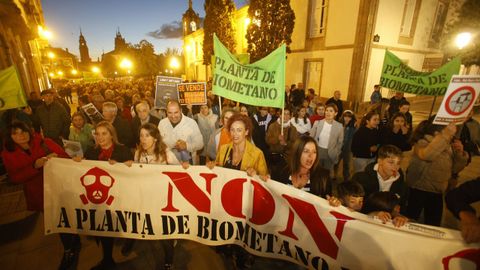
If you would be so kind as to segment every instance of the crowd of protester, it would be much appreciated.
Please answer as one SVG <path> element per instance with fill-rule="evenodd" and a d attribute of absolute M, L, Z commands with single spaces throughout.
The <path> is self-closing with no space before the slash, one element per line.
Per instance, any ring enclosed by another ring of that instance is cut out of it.
<path fill-rule="evenodd" d="M 56 89 L 46 89 L 39 94 L 31 93 L 28 107 L 8 110 L 1 115 L 2 139 L 2 159 L 11 181 L 15 183 L 23 183 L 29 210 L 43 212 L 43 167 L 50 157 L 68 157 L 63 148 L 63 140 L 79 141 L 84 156 L 71 157 L 80 163 L 82 159 L 122 162 L 129 166 L 133 163 L 182 164 L 184 168 L 193 165 L 217 166 L 244 171 L 251 176 L 258 175 L 263 181 L 278 181 L 326 199 L 333 207 L 342 205 L 353 211 L 359 211 L 399 227 L 411 221 L 440 226 L 443 213 L 443 199 L 447 194 L 447 206 L 461 220 L 463 237 L 470 242 L 480 242 L 480 223 L 468 203 L 480 199 L 479 179 L 455 190 L 457 175 L 479 151 L 480 139 L 480 125 L 471 115 L 462 126 L 433 124 L 433 117 L 423 121 L 414 129 L 408 101 L 398 92 L 389 100 L 381 97 L 380 86 L 375 86 L 368 111 L 363 115 L 353 112 L 341 98 L 340 91 L 335 91 L 334 96 L 323 103 L 313 89 L 304 90 L 301 83 L 286 88 L 285 109 L 249 106 L 216 96 L 208 89 L 206 104 L 199 106 L 183 105 L 171 99 L 163 109 L 155 107 L 153 80 L 140 79 L 132 81 L 104 81 L 92 83 L 69 83 Z M 80 249 L 80 239 L 77 235 L 59 234 L 65 250 L 60 269 L 66 269 L 76 262 Z M 115 264 L 112 255 L 114 238 L 99 237 L 104 257 L 95 269 L 111 269 Z M 250 267 L 252 256 L 236 250 L 235 265 L 240 269 Z M 164 269 L 170 269 L 173 261 L 173 240 L 161 241 L 166 250 Z M 406 173 L 399 167 L 406 151 L 414 151 Z M 72 91 L 78 98 L 76 110 L 71 113 Z M 133 240 L 127 242 L 121 252 L 127 254 L 134 244 Z M 97 114 L 92 113 L 89 103 L 93 104 Z M 467 199 L 462 203 L 463 193 Z"/>

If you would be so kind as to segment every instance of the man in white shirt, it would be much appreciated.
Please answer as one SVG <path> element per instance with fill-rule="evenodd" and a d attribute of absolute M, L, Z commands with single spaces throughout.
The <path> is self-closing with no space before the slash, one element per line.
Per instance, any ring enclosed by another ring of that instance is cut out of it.
<path fill-rule="evenodd" d="M 204 147 L 203 138 L 196 121 L 182 114 L 180 104 L 175 100 L 170 100 L 167 105 L 167 117 L 161 120 L 158 125 L 159 130 L 164 142 L 175 154 L 178 160 L 183 161 L 187 161 L 193 164 L 198 164 L 197 156 L 196 152 Z"/>

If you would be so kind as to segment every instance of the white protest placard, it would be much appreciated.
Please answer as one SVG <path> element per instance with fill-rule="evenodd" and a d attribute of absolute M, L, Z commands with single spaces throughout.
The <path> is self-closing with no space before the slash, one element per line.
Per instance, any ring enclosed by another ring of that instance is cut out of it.
<path fill-rule="evenodd" d="M 71 157 L 77 157 L 75 156 L 82 157 L 83 157 L 83 153 L 81 145 L 81 143 L 77 141 L 68 140 L 62 139 L 63 144 L 65 152 Z"/>
<path fill-rule="evenodd" d="M 453 75 L 440 107 L 437 113 L 433 123 L 441 125 L 447 125 L 450 123 L 461 123 L 465 121 L 480 93 L 480 76 L 476 75 Z"/>
<path fill-rule="evenodd" d="M 247 176 L 246 172 L 217 167 L 211 170 L 204 166 L 191 166 L 186 170 L 179 165 L 134 164 L 130 167 L 120 163 L 111 165 L 107 162 L 85 160 L 78 162 L 69 159 L 53 158 L 46 164 L 44 182 L 44 221 L 45 233 L 73 233 L 97 236 L 118 237 L 150 240 L 159 239 L 187 239 L 211 246 L 230 244 L 236 244 L 255 255 L 290 261 L 310 269 L 479 269 L 480 244 L 465 244 L 460 235 L 459 231 L 411 223 L 396 229 L 391 223 L 385 224 L 357 212 L 350 212 L 346 207 L 332 207 L 322 198 L 272 180 L 266 182 Z"/>
<path fill-rule="evenodd" d="M 103 116 L 99 111 L 93 104 L 94 103 L 89 103 L 81 107 L 82 109 L 90 120 L 91 120 L 92 124 L 95 124 L 103 120 L 104 120 Z"/>

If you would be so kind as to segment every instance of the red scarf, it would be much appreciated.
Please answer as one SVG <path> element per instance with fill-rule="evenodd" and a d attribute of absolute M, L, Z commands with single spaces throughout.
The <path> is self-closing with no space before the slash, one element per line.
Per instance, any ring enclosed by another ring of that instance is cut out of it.
<path fill-rule="evenodd" d="M 101 150 L 99 154 L 98 159 L 99 160 L 107 161 L 110 160 L 114 149 L 115 144 L 111 144 L 113 145 L 107 149 L 105 149 L 101 148 Z"/>

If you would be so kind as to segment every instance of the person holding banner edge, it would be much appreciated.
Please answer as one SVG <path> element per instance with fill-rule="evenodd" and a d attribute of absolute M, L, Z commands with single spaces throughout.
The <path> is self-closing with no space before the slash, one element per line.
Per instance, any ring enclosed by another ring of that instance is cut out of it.
<path fill-rule="evenodd" d="M 95 127 L 96 146 L 92 147 L 87 150 L 84 156 L 86 160 L 98 160 L 107 161 L 111 164 L 115 164 L 117 162 L 125 162 L 133 160 L 133 155 L 129 148 L 123 145 L 118 142 L 116 130 L 110 122 L 106 121 L 100 121 Z M 103 256 L 102 260 L 95 266 L 91 269 L 109 269 L 114 268 L 116 264 L 113 258 L 113 247 L 115 238 L 109 237 L 97 237 L 102 246 Z M 73 160 L 79 162 L 83 159 L 76 156 Z"/>
<path fill-rule="evenodd" d="M 156 164 L 179 165 L 180 163 L 173 152 L 165 144 L 156 125 L 149 123 L 145 123 L 140 127 L 139 134 L 139 143 L 135 152 L 133 161 L 125 161 L 126 166 L 131 166 L 134 162 L 144 164 Z M 159 242 L 162 247 L 164 263 L 163 269 L 167 270 L 172 268 L 174 255 L 174 240 L 160 240 Z M 132 239 L 126 239 L 124 246 L 122 248 L 122 254 L 127 257 L 131 251 L 136 240 Z M 152 249 L 156 252 L 154 245 L 151 245 Z M 183 167 L 188 166 L 187 163 Z M 155 266 L 159 268 L 159 265 Z"/>
<path fill-rule="evenodd" d="M 227 122 L 227 130 L 230 130 L 231 143 L 221 146 L 216 158 L 216 162 L 208 162 L 207 165 L 211 170 L 216 165 L 221 167 L 244 171 L 251 177 L 259 175 L 262 180 L 266 181 L 269 177 L 266 161 L 262 151 L 250 142 L 253 126 L 250 118 L 236 112 Z M 249 254 L 241 248 L 237 246 L 233 246 L 233 248 L 226 246 L 228 247 L 220 248 L 228 254 L 231 250 L 234 260 L 234 264 L 238 267 L 242 268 L 253 263 L 254 259 L 253 255 Z"/>
<path fill-rule="evenodd" d="M 227 130 L 230 130 L 231 143 L 221 146 L 217 155 L 215 164 L 210 163 L 208 167 L 211 168 L 215 165 L 223 167 L 245 171 L 250 176 L 254 176 L 258 174 L 261 178 L 265 179 L 268 175 L 268 170 L 265 158 L 262 151 L 251 143 L 250 140 L 253 127 L 250 118 L 237 113 L 230 117 L 227 123 Z"/>
<path fill-rule="evenodd" d="M 27 124 L 17 121 L 8 126 L 5 138 L 5 148 L 1 154 L 4 165 L 10 178 L 13 183 L 23 183 L 25 196 L 28 210 L 35 211 L 43 213 L 44 202 L 43 177 L 43 168 L 50 158 L 55 157 L 69 158 L 66 152 L 57 144 L 52 140 L 48 138 L 42 138 L 39 134 L 33 133 L 31 128 Z M 80 239 L 78 235 L 72 234 L 60 233 L 59 235 L 64 249 L 64 253 L 59 269 L 68 269 L 77 266 L 80 249 Z"/>

